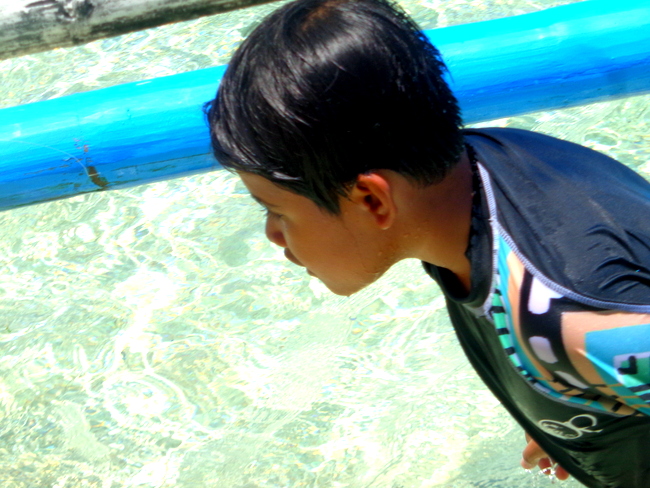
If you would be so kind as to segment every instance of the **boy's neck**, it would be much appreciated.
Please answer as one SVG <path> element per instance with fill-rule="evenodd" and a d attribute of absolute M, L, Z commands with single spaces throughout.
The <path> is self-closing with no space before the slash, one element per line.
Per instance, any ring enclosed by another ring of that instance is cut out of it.
<path fill-rule="evenodd" d="M 470 291 L 471 265 L 466 253 L 468 247 L 471 224 L 472 192 L 472 170 L 467 152 L 463 151 L 460 160 L 441 183 L 422 188 L 412 186 L 408 200 L 402 208 L 409 217 L 411 230 L 405 240 L 404 245 L 411 249 L 410 256 L 449 270 L 454 273 L 466 291 Z"/>

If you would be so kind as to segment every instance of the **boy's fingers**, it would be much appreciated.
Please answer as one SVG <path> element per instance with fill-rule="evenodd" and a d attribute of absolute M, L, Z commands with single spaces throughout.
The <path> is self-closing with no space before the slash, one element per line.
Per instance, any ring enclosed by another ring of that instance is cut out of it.
<path fill-rule="evenodd" d="M 544 458 L 548 457 L 538 444 L 527 436 L 527 438 L 529 441 L 522 454 L 522 459 L 521 464 L 524 469 L 531 469 L 538 465 L 539 461 Z"/>
<path fill-rule="evenodd" d="M 565 480 L 569 478 L 569 474 L 565 469 L 558 465 L 552 460 L 548 456 L 535 441 L 530 438 L 530 436 L 526 435 L 528 443 L 523 452 L 521 464 L 524 469 L 532 469 L 537 465 L 544 472 L 548 472 L 548 474 L 553 474 L 559 480 Z M 554 464 L 556 466 L 552 472 Z"/>
<path fill-rule="evenodd" d="M 562 481 L 568 479 L 570 476 L 567 471 L 550 458 L 546 457 L 541 459 L 538 465 L 541 470 L 546 474 L 555 476 L 557 479 Z"/>
<path fill-rule="evenodd" d="M 555 476 L 557 479 L 562 481 L 567 479 L 570 477 L 569 473 L 560 466 L 558 465 L 555 470 Z"/>

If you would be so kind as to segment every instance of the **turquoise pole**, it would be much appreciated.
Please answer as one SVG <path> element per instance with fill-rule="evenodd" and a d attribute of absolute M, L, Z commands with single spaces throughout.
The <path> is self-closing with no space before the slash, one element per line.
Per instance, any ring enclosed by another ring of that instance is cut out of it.
<path fill-rule="evenodd" d="M 0 209 L 7 209 L 87 192 L 118 188 L 208 171 L 219 167 L 210 154 L 208 133 L 201 106 L 213 97 L 226 66 L 221 66 L 178 75 L 123 85 L 96 91 L 0 110 Z M 450 82 L 462 106 L 465 123 L 471 123 L 534 111 L 554 109 L 641 94 L 650 92 L 650 3 L 646 0 L 589 0 L 528 15 L 432 30 L 425 32 L 441 51 L 450 69 Z"/>

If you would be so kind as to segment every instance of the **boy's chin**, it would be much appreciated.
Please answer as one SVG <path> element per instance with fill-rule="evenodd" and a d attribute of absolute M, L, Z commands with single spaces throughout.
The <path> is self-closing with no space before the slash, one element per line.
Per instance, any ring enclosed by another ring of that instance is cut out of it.
<path fill-rule="evenodd" d="M 336 295 L 348 297 L 362 290 L 374 282 L 375 280 L 371 281 L 367 283 L 328 283 L 324 281 L 319 279 L 329 290 L 331 292 Z"/>
<path fill-rule="evenodd" d="M 339 296 L 348 297 L 360 290 L 348 291 L 344 291 L 335 289 L 328 287 L 329 290 L 334 294 Z"/>

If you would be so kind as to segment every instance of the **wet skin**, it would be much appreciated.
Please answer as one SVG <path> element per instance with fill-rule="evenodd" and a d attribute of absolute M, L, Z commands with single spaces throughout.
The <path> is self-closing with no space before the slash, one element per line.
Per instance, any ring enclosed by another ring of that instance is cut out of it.
<path fill-rule="evenodd" d="M 254 198 L 267 210 L 266 223 L 266 235 L 271 242 L 283 248 L 286 258 L 293 263 L 306 268 L 309 274 L 318 278 L 334 293 L 341 295 L 350 295 L 378 279 L 399 257 L 378 226 L 374 225 L 369 213 L 349 199 L 341 199 L 341 215 L 332 215 L 319 208 L 316 204 L 307 198 L 288 191 L 260 176 L 241 172 L 240 177 Z"/>
<path fill-rule="evenodd" d="M 465 154 L 458 164 L 443 181 L 437 184 L 423 187 L 390 170 L 376 170 L 359 176 L 346 197 L 340 199 L 340 212 L 337 216 L 326 212 L 306 197 L 291 192 L 258 175 L 242 172 L 238 174 L 253 197 L 267 210 L 266 235 L 270 241 L 283 248 L 287 259 L 306 268 L 309 273 L 318 278 L 333 292 L 340 295 L 350 295 L 375 281 L 396 262 L 406 258 L 415 258 L 451 269 L 468 291 L 470 270 L 465 253 L 469 236 L 471 212 L 471 170 Z"/>

